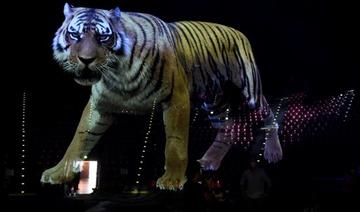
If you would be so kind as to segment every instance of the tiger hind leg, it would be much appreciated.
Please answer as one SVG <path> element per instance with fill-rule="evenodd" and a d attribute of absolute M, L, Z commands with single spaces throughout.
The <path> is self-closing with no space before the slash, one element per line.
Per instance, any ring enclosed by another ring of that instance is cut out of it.
<path fill-rule="evenodd" d="M 275 122 L 273 113 L 270 111 L 269 115 L 265 118 L 264 123 L 264 127 L 260 128 L 265 131 L 265 141 L 264 154 L 264 158 L 270 163 L 275 163 L 281 160 L 283 155 L 282 148 L 279 140 L 278 133 L 278 124 Z"/>
<path fill-rule="evenodd" d="M 232 145 L 232 141 L 230 133 L 227 131 L 227 127 L 231 126 L 232 121 L 231 120 L 227 120 L 228 118 L 225 120 L 216 122 L 212 122 L 213 127 L 218 129 L 217 134 L 215 140 L 202 157 L 201 159 L 197 160 L 200 164 L 201 168 L 204 170 L 217 170 L 220 166 L 223 159 L 230 149 Z M 209 116 L 210 120 L 214 118 L 214 117 Z"/>
<path fill-rule="evenodd" d="M 209 116 L 210 120 L 212 121 L 213 127 L 218 129 L 217 135 L 215 140 L 206 152 L 201 159 L 198 160 L 203 170 L 216 170 L 221 166 L 221 162 L 232 146 L 234 142 L 233 141 L 234 135 L 231 133 L 235 133 L 230 130 L 232 125 L 237 122 L 236 118 L 232 117 L 231 118 L 221 117 L 222 121 L 213 122 L 214 120 L 219 119 L 219 117 L 213 116 Z M 277 124 L 274 120 L 274 116 L 267 104 L 263 108 L 259 108 L 260 111 L 269 111 L 262 114 L 265 114 L 261 120 L 262 124 L 260 130 L 266 131 L 263 133 L 259 132 L 258 130 L 254 129 L 256 139 L 259 142 L 264 143 L 264 158 L 267 162 L 271 163 L 275 163 L 281 160 L 283 155 L 278 135 L 278 128 Z M 251 112 L 247 110 L 247 116 L 251 116 Z"/>

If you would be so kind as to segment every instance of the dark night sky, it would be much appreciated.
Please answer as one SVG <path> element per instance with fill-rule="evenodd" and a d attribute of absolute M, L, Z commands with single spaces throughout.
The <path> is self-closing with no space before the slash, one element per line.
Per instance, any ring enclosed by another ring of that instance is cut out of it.
<path fill-rule="evenodd" d="M 326 0 L 296 0 L 292 1 L 278 0 L 265 1 L 257 0 L 239 0 L 235 1 L 225 0 L 218 1 L 196 0 L 167 1 L 163 0 L 82 0 L 67 1 L 76 6 L 84 6 L 110 9 L 118 6 L 124 11 L 130 11 L 150 13 L 161 18 L 166 21 L 189 20 L 200 20 L 220 23 L 231 26 L 243 32 L 250 40 L 262 76 L 264 91 L 267 96 L 274 97 L 284 96 L 303 90 L 317 96 L 337 93 L 345 89 L 358 87 L 358 81 L 355 74 L 358 69 L 357 60 L 355 53 L 358 36 L 357 29 L 359 17 L 354 5 L 348 4 L 339 5 Z M 55 111 L 59 116 L 63 115 L 62 107 L 73 107 L 74 114 L 78 114 L 85 103 L 89 90 L 76 84 L 73 80 L 62 72 L 52 58 L 51 44 L 54 33 L 63 20 L 62 12 L 65 1 L 59 0 L 19 3 L 18 2 L 9 9 L 12 13 L 4 23 L 8 32 L 13 34 L 5 34 L 4 45 L 8 45 L 5 61 L 13 67 L 6 71 L 5 79 L 10 79 L 11 87 L 6 88 L 10 90 L 9 105 L 14 118 L 19 115 L 16 105 L 21 101 L 21 92 L 26 88 L 32 95 L 32 110 L 39 118 L 39 123 L 51 119 L 51 114 Z M 20 25 L 18 18 L 22 20 Z"/>

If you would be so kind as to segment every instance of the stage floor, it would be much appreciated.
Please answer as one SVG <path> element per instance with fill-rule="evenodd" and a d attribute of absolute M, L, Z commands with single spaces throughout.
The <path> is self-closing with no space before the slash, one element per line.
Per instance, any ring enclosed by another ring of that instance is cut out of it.
<path fill-rule="evenodd" d="M 79 195 L 75 197 L 66 197 L 52 193 L 17 195 L 11 195 L 3 196 L 2 201 L 5 200 L 4 208 L 0 211 L 25 211 L 48 212 L 104 212 L 114 212 L 123 211 L 128 212 L 135 211 L 154 210 L 157 212 L 181 212 L 194 211 L 187 208 L 183 192 L 174 192 L 156 191 L 145 194 L 114 194 L 108 193 L 88 195 Z M 267 199 L 265 203 L 266 207 L 266 211 L 289 212 L 299 212 L 310 211 L 311 207 L 313 211 L 322 212 L 343 211 L 345 212 L 360 211 L 359 205 L 355 204 L 356 200 L 350 198 L 342 193 L 336 193 L 320 194 L 320 196 L 309 197 L 305 197 L 304 194 L 293 193 L 291 194 L 274 194 Z M 219 211 L 224 212 L 246 212 L 244 200 L 238 196 L 231 196 L 224 202 L 220 204 L 209 203 L 195 212 L 205 211 L 203 212 L 215 212 Z"/>

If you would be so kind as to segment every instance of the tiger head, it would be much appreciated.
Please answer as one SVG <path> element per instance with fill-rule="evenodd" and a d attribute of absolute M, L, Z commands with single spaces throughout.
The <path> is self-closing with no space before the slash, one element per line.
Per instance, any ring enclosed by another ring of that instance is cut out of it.
<path fill-rule="evenodd" d="M 64 7 L 64 11 L 65 19 L 62 25 L 57 31 L 53 43 L 54 58 L 62 67 L 65 71 L 72 74 L 76 82 L 82 85 L 91 85 L 97 83 L 104 75 L 108 74 L 110 69 L 117 69 L 119 65 L 119 58 L 126 53 L 128 49 L 127 40 L 124 31 L 119 23 L 121 15 L 120 9 L 116 8 L 112 10 L 107 10 L 87 8 L 81 7 L 75 8 L 66 3 Z"/>

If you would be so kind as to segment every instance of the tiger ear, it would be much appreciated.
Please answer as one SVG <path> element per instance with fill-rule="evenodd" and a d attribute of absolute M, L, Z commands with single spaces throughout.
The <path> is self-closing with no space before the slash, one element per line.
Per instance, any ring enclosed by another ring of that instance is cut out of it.
<path fill-rule="evenodd" d="M 110 11 L 110 12 L 112 16 L 113 17 L 117 19 L 120 19 L 121 15 L 121 12 L 119 7 L 117 7 L 111 10 Z"/>
<path fill-rule="evenodd" d="M 72 15 L 73 11 L 73 6 L 67 3 L 65 3 L 64 7 L 63 12 L 66 18 L 70 17 Z"/>

